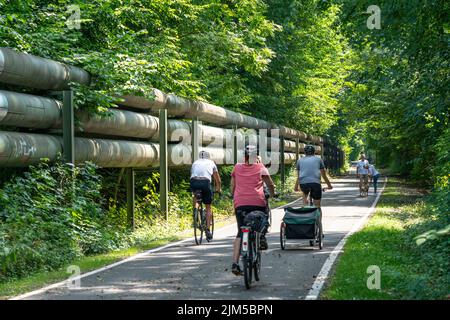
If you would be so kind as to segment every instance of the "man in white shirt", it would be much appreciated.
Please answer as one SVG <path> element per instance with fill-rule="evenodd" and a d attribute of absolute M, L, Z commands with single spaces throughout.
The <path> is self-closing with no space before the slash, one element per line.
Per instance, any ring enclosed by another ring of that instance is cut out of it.
<path fill-rule="evenodd" d="M 211 209 L 212 197 L 211 182 L 214 177 L 216 192 L 221 193 L 221 181 L 216 164 L 210 158 L 209 152 L 205 151 L 200 151 L 198 160 L 193 163 L 191 169 L 190 188 L 192 192 L 199 190 L 202 192 L 202 202 L 205 204 L 206 210 L 207 229 L 205 233 L 208 241 L 212 240 L 212 235 L 210 231 L 212 211 Z M 197 206 L 195 195 L 193 195 L 193 205 Z"/>
<path fill-rule="evenodd" d="M 363 183 L 368 184 L 369 164 L 369 163 L 366 159 L 365 155 L 363 154 L 361 154 L 360 159 L 357 164 L 357 170 L 356 174 L 358 179 L 359 177 L 359 186 L 360 190 L 361 190 Z"/>
<path fill-rule="evenodd" d="M 374 166 L 370 164 L 368 169 L 371 182 L 373 181 L 374 193 L 375 195 L 377 192 L 377 182 L 380 176 L 380 173 L 376 170 Z"/>

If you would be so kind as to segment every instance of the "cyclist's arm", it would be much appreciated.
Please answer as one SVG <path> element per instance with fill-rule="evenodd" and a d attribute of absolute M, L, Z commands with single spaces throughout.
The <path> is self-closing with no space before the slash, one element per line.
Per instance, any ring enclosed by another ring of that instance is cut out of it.
<path fill-rule="evenodd" d="M 300 191 L 300 161 L 299 159 L 296 164 L 296 170 L 294 171 L 296 175 L 296 183 L 294 189 L 296 192 Z"/>
<path fill-rule="evenodd" d="M 323 178 L 327 184 L 328 188 L 332 189 L 332 186 L 327 176 L 326 171 L 325 169 L 320 169 L 321 174 Z"/>
<path fill-rule="evenodd" d="M 272 179 L 271 179 L 270 175 L 263 175 L 261 176 L 263 180 L 266 184 L 269 189 L 271 197 L 274 197 L 275 195 L 275 186 Z"/>
<path fill-rule="evenodd" d="M 296 181 L 294 189 L 294 191 L 298 191 L 300 190 L 299 187 L 300 183 L 299 178 L 299 174 L 298 170 L 295 171 L 296 177 Z"/>
<path fill-rule="evenodd" d="M 215 182 L 215 186 L 216 192 L 221 192 L 221 179 L 219 174 L 218 171 L 214 171 L 213 174 L 213 178 Z"/>

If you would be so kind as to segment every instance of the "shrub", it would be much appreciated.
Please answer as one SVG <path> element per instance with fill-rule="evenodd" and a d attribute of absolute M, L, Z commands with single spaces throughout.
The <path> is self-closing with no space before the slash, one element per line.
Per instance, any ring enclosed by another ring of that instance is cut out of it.
<path fill-rule="evenodd" d="M 106 227 L 100 224 L 104 213 L 101 208 L 100 187 L 101 179 L 95 172 L 95 166 L 90 163 L 74 168 L 66 164 L 58 163 L 52 166 L 44 162 L 37 166 L 33 166 L 21 176 L 17 176 L 3 187 L 0 198 L 0 280 L 7 276 L 20 276 L 36 270 L 57 268 L 83 254 L 102 252 L 110 249 L 116 246 L 115 235 L 108 233 L 109 237 L 104 237 Z"/>

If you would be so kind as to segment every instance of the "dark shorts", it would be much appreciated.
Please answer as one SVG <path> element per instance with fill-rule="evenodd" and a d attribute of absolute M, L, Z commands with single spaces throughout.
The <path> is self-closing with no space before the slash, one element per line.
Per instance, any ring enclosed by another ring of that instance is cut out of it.
<path fill-rule="evenodd" d="M 236 237 L 242 237 L 242 236 L 241 225 L 242 227 L 244 221 L 245 215 L 253 211 L 261 211 L 266 213 L 267 212 L 267 208 L 266 207 L 254 206 L 241 206 L 236 208 L 235 209 L 235 214 L 237 222 L 238 232 Z"/>
<path fill-rule="evenodd" d="M 211 184 L 209 180 L 190 179 L 190 188 L 191 192 L 193 192 L 199 190 L 202 192 L 202 202 L 205 204 L 211 204 L 212 202 L 212 195 Z"/>
<path fill-rule="evenodd" d="M 300 188 L 303 193 L 308 194 L 310 193 L 310 196 L 315 200 L 320 200 L 322 197 L 322 189 L 321 184 L 317 183 L 307 183 L 305 184 L 300 184 Z"/>

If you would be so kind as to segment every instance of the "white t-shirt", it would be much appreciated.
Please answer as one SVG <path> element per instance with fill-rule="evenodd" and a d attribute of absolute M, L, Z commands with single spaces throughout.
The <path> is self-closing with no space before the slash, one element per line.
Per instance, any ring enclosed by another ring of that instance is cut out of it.
<path fill-rule="evenodd" d="M 379 174 L 379 173 L 375 168 L 373 165 L 369 165 L 369 173 L 371 176 L 375 176 L 375 175 Z"/>
<path fill-rule="evenodd" d="M 209 159 L 198 159 L 192 164 L 191 171 L 191 178 L 196 177 L 201 177 L 206 178 L 210 181 L 212 180 L 211 178 L 214 172 L 218 171 L 216 164 L 211 160 Z"/>
<path fill-rule="evenodd" d="M 364 166 L 369 165 L 369 162 L 366 160 L 359 160 L 357 164 L 358 169 L 358 173 L 361 174 L 367 174 L 369 173 L 369 169 L 364 168 Z"/>

